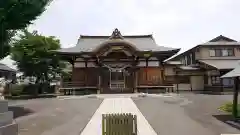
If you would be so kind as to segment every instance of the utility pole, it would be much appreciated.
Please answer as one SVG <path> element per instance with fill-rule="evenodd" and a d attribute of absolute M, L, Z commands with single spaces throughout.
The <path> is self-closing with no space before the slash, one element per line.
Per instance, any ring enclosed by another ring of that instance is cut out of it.
<path fill-rule="evenodd" d="M 239 83 L 238 85 L 239 81 L 239 77 L 235 77 L 234 80 L 234 86 L 235 84 L 234 88 L 233 103 L 233 109 L 232 113 L 235 119 L 236 118 L 238 117 L 238 97 Z"/>

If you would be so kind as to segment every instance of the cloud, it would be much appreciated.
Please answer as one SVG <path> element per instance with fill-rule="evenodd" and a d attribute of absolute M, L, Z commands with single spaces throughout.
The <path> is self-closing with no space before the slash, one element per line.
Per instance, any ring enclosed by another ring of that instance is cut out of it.
<path fill-rule="evenodd" d="M 44 14 L 40 17 L 35 26 L 31 27 L 32 29 L 36 29 L 48 35 L 55 35 L 60 38 L 64 47 L 68 47 L 75 44 L 80 34 L 109 35 L 113 29 L 117 27 L 125 34 L 153 34 L 159 44 L 163 43 L 171 47 L 171 40 L 175 39 L 184 40 L 189 40 L 188 38 L 179 36 L 180 35 L 194 35 L 193 30 L 194 28 L 196 32 L 202 31 L 198 28 L 204 27 L 209 28 L 207 25 L 206 20 L 213 22 L 215 17 L 223 18 L 227 15 L 220 16 L 228 10 L 232 10 L 231 6 L 237 3 L 237 0 L 160 0 L 100 0 L 102 1 L 94 0 L 85 1 L 81 0 L 71 0 L 71 2 L 64 0 L 55 0 Z M 177 44 L 185 44 L 178 40 Z M 196 37 L 200 39 L 202 37 Z M 176 45 L 175 42 L 173 47 Z"/>
<path fill-rule="evenodd" d="M 110 35 L 114 28 L 119 28 L 123 35 L 126 34 L 153 34 L 158 44 L 170 47 L 180 47 L 184 50 L 211 39 L 221 34 L 240 40 L 239 27 L 240 21 L 239 14 L 240 10 L 239 6 L 240 2 L 239 0 L 54 0 L 45 13 L 39 17 L 29 29 L 32 30 L 37 30 L 45 35 L 53 35 L 60 39 L 63 47 L 69 47 L 75 45 L 80 34 L 95 35 Z"/>

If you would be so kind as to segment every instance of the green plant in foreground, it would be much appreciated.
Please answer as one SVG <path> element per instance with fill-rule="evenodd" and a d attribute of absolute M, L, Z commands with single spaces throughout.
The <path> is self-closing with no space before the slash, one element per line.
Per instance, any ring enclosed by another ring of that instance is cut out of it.
<path fill-rule="evenodd" d="M 232 113 L 233 109 L 233 103 L 231 102 L 227 102 L 229 103 L 226 103 L 219 107 L 219 110 L 229 113 Z M 238 104 L 238 116 L 240 116 L 240 104 Z"/>

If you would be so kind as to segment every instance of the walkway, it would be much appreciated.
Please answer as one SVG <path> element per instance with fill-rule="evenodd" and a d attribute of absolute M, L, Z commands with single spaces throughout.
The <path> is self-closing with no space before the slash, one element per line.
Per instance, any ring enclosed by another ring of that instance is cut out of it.
<path fill-rule="evenodd" d="M 134 103 L 131 99 L 132 98 L 106 98 L 102 103 L 95 113 L 92 118 L 89 122 L 86 127 L 81 134 L 82 135 L 101 135 L 102 133 L 101 124 L 102 114 L 109 113 L 131 113 L 137 115 L 138 133 L 138 135 L 157 135 L 157 134 L 149 124 L 145 118 Z"/>

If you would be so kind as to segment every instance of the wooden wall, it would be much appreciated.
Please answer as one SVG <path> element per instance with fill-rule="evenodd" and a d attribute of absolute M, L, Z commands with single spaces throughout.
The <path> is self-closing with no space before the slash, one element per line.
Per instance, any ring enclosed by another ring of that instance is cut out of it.
<path fill-rule="evenodd" d="M 164 72 L 163 68 L 155 67 L 143 67 L 145 68 L 141 68 L 137 71 L 138 77 L 138 85 L 159 85 L 163 84 L 164 80 Z"/>
<path fill-rule="evenodd" d="M 82 84 L 80 85 L 89 86 L 98 86 L 98 82 L 99 70 L 96 68 L 74 68 L 73 71 L 72 78 L 72 82 L 79 82 Z"/>

